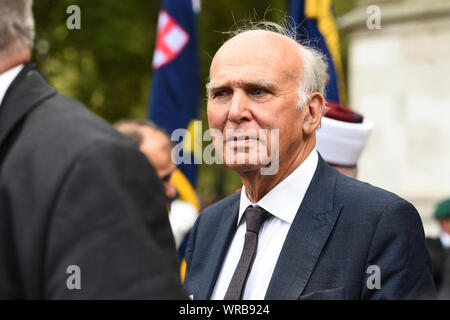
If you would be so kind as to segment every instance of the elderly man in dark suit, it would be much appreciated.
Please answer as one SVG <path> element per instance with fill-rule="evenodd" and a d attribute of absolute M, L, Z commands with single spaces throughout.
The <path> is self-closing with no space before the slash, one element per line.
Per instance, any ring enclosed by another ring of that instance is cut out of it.
<path fill-rule="evenodd" d="M 433 298 L 435 293 L 421 219 L 414 206 L 394 194 L 347 177 L 327 165 L 315 149 L 315 131 L 319 127 L 325 106 L 324 90 L 327 79 L 327 64 L 319 53 L 294 41 L 282 28 L 266 23 L 263 27 L 240 32 L 222 45 L 214 57 L 210 69 L 210 81 L 208 85 L 208 119 L 216 151 L 227 165 L 239 174 L 243 183 L 242 191 L 218 202 L 201 213 L 192 231 L 186 255 L 187 269 L 185 288 L 194 299 L 402 299 Z"/>
<path fill-rule="evenodd" d="M 34 32 L 31 0 L 0 0 L 0 299 L 182 299 L 187 298 L 179 280 L 176 254 L 167 216 L 162 186 L 153 169 L 136 147 L 105 122 L 91 113 L 81 104 L 56 92 L 29 63 Z"/>
<path fill-rule="evenodd" d="M 438 221 L 440 228 L 440 233 L 439 238 L 427 238 L 426 240 L 428 249 L 430 253 L 432 264 L 433 276 L 438 294 L 438 299 L 449 300 L 450 298 L 450 198 L 442 200 L 438 203 L 434 212 L 434 218 Z"/>

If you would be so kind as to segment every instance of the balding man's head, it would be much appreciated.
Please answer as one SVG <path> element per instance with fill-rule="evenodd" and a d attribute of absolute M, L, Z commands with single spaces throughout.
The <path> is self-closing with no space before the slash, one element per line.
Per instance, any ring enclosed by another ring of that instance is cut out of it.
<path fill-rule="evenodd" d="M 327 71 L 328 65 L 326 61 L 326 57 L 319 51 L 307 46 L 302 45 L 296 41 L 297 36 L 294 30 L 269 21 L 264 21 L 253 23 L 249 26 L 230 33 L 231 37 L 220 47 L 215 56 L 216 57 L 221 51 L 229 46 L 240 42 L 249 47 L 253 44 L 244 40 L 254 40 L 260 43 L 264 49 L 259 53 L 264 54 L 271 54 L 267 51 L 270 49 L 277 50 L 277 43 L 281 44 L 282 48 L 288 48 L 291 53 L 299 52 L 300 62 L 298 68 L 293 67 L 293 69 L 288 71 L 294 74 L 299 80 L 297 91 L 298 97 L 297 109 L 299 109 L 308 101 L 309 95 L 313 92 L 318 92 L 325 96 L 325 88 L 329 78 Z M 235 50 L 239 53 L 245 51 L 244 47 L 237 48 L 234 45 Z M 207 86 L 209 98 L 209 92 L 210 82 Z"/>
<path fill-rule="evenodd" d="M 279 156 L 281 166 L 297 165 L 315 144 L 315 130 L 320 123 L 325 104 L 323 94 L 327 78 L 326 63 L 322 55 L 315 50 L 298 44 L 287 32 L 275 32 L 271 30 L 259 29 L 240 31 L 221 46 L 214 57 L 210 69 L 210 81 L 207 85 L 208 93 L 208 119 L 210 128 L 217 129 L 224 134 L 220 145 L 213 137 L 217 151 L 221 152 L 224 163 L 239 173 L 244 173 L 262 168 Z M 270 134 L 267 139 L 253 132 L 262 130 Z M 273 132 L 279 132 L 277 143 L 273 143 Z M 228 133 L 231 129 L 237 132 L 231 138 Z M 257 153 L 258 162 L 253 161 Z M 272 146 L 276 146 L 278 150 L 273 150 Z"/>

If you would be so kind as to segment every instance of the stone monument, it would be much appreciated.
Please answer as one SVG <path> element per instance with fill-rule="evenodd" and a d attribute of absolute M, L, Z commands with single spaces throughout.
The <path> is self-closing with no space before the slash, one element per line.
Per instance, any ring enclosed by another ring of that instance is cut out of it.
<path fill-rule="evenodd" d="M 450 197 L 450 0 L 389 0 L 369 1 L 359 1 L 358 6 L 338 20 L 339 27 L 348 35 L 349 48 L 348 63 L 348 106 L 370 118 L 375 125 L 367 146 L 362 155 L 359 164 L 359 179 L 389 190 L 413 203 L 421 215 L 427 236 L 436 236 L 439 231 L 438 225 L 433 221 L 432 213 L 437 202 L 444 197 Z"/>

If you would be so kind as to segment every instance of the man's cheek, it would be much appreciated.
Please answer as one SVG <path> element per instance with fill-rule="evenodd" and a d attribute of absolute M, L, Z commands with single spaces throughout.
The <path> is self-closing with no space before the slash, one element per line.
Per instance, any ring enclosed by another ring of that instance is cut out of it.
<path fill-rule="evenodd" d="M 209 118 L 210 128 L 212 127 L 221 130 L 223 129 L 226 123 L 228 117 L 228 113 L 225 107 L 219 106 L 209 107 L 207 114 L 208 120 Z"/>

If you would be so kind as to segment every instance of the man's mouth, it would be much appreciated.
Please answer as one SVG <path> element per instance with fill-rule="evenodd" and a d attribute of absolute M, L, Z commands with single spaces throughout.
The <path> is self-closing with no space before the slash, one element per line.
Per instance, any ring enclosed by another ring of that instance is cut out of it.
<path fill-rule="evenodd" d="M 258 139 L 257 137 L 245 135 L 238 135 L 236 136 L 231 136 L 226 139 L 226 142 L 241 141 L 250 141 L 254 140 L 257 141 Z"/>
<path fill-rule="evenodd" d="M 249 136 L 246 136 L 242 137 L 234 137 L 234 141 L 243 141 L 256 140 L 255 138 L 247 137 Z"/>

